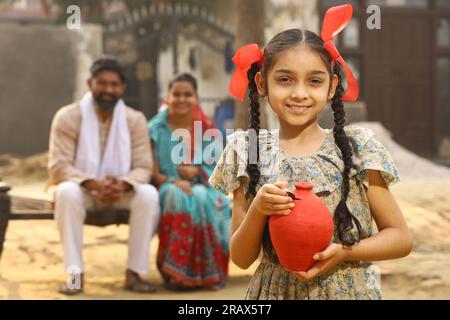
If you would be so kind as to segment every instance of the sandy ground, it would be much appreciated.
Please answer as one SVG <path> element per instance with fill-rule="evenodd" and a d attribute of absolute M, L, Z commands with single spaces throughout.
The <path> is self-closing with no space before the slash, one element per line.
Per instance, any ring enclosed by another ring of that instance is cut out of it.
<path fill-rule="evenodd" d="M 432 181 L 410 180 L 401 182 L 392 189 L 407 219 L 414 236 L 414 251 L 407 257 L 399 260 L 385 261 L 377 263 L 381 271 L 381 284 L 385 299 L 450 299 L 450 180 Z M 226 288 L 219 291 L 201 291 L 189 293 L 173 293 L 164 289 L 155 265 L 155 257 L 158 240 L 156 236 L 152 242 L 152 257 L 150 263 L 151 272 L 146 278 L 157 283 L 158 293 L 142 295 L 127 292 L 122 289 L 127 250 L 128 226 L 111 226 L 104 228 L 85 226 L 85 248 L 84 253 L 87 274 L 85 294 L 72 299 L 243 299 L 248 283 L 257 263 L 248 270 L 241 270 L 230 262 L 230 277 Z M 12 221 L 9 226 L 4 252 L 0 262 L 0 299 L 68 299 L 57 293 L 57 288 L 64 279 L 62 271 L 62 252 L 56 227 L 54 221 Z M 23 186 L 15 186 L 13 194 L 25 196 L 42 196 L 42 182 Z"/>

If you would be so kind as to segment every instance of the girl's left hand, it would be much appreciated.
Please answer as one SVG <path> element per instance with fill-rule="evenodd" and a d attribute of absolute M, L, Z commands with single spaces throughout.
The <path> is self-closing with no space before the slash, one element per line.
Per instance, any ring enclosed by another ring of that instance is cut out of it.
<path fill-rule="evenodd" d="M 347 249 L 341 244 L 331 243 L 324 251 L 314 254 L 313 259 L 317 261 L 309 270 L 301 272 L 293 272 L 296 277 L 302 282 L 308 281 L 318 276 L 322 275 L 326 273 L 332 269 L 337 265 L 345 261 L 347 257 Z"/>

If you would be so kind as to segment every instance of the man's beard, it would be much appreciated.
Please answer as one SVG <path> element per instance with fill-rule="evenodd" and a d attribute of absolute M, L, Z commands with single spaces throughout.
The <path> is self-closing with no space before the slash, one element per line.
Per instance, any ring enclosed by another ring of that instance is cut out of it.
<path fill-rule="evenodd" d="M 114 95 L 105 93 L 101 93 L 97 95 L 93 95 L 94 99 L 96 103 L 100 108 L 101 109 L 105 111 L 110 111 L 113 109 L 120 98 Z M 104 100 L 105 96 L 111 98 L 111 100 Z"/>

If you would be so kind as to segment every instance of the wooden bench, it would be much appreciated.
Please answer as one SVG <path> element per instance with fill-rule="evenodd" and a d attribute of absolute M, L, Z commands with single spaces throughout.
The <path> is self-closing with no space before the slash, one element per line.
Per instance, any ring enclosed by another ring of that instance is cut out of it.
<path fill-rule="evenodd" d="M 0 259 L 2 255 L 9 220 L 50 220 L 54 219 L 54 215 L 53 210 L 34 210 L 30 209 L 20 210 L 11 211 L 11 198 L 8 193 L 12 189 L 6 185 L 0 185 Z M 129 210 L 119 209 L 105 209 L 100 211 L 88 210 L 85 221 L 86 225 L 98 226 L 102 227 L 112 225 L 128 224 L 129 218 Z"/>

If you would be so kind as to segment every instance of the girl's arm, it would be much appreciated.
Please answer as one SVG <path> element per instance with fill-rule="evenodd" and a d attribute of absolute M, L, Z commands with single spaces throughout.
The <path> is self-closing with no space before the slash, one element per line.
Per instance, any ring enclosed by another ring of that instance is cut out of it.
<path fill-rule="evenodd" d="M 234 264 L 243 269 L 249 268 L 258 257 L 261 249 L 262 240 L 262 236 L 266 220 L 266 216 L 257 212 L 251 205 L 250 207 L 245 197 L 242 185 L 233 192 L 233 204 L 231 222 L 230 257 Z"/>
<path fill-rule="evenodd" d="M 231 225 L 230 256 L 232 261 L 239 267 L 243 269 L 248 269 L 258 257 L 261 249 L 263 233 L 268 214 L 289 214 L 294 205 L 292 201 L 282 189 L 287 187 L 287 183 L 283 182 L 277 182 L 273 184 L 268 184 L 261 187 L 250 205 L 245 197 L 242 185 L 233 192 L 233 203 Z"/>
<path fill-rule="evenodd" d="M 379 232 L 372 236 L 363 240 L 349 248 L 345 248 L 341 245 L 333 243 L 323 251 L 314 255 L 314 259 L 318 262 L 311 267 L 307 272 L 295 272 L 295 275 L 302 281 L 307 281 L 315 277 L 326 273 L 332 269 L 338 264 L 347 261 L 361 260 L 366 261 L 376 261 L 401 258 L 408 255 L 412 249 L 412 236 L 409 230 L 400 208 L 381 175 L 379 171 L 375 170 L 368 170 L 369 182 L 369 187 L 367 193 L 370 209 L 378 228 Z"/>
<path fill-rule="evenodd" d="M 376 261 L 400 258 L 408 255 L 412 249 L 412 236 L 409 230 L 400 208 L 381 175 L 379 171 L 373 170 L 368 170 L 369 182 L 369 187 L 367 192 L 367 196 L 372 215 L 376 223 L 379 232 L 373 236 L 363 240 L 347 251 L 347 260 L 357 260 Z"/>

